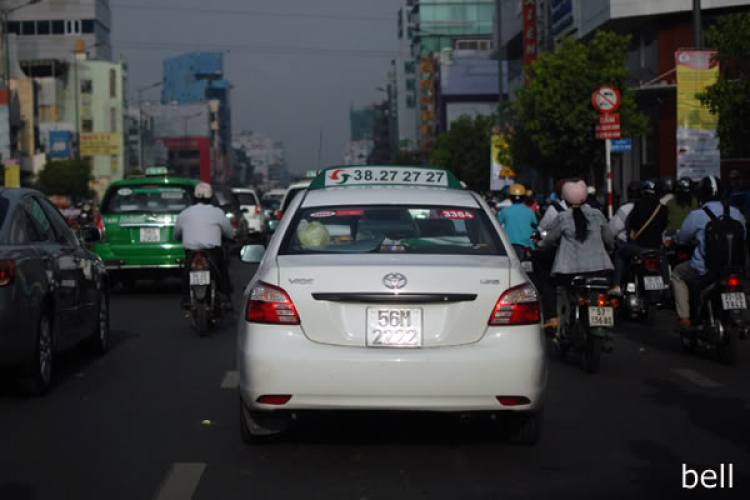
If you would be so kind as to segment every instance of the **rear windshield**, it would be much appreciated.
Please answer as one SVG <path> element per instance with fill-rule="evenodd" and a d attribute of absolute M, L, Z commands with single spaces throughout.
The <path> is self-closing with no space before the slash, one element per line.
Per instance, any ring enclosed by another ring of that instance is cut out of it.
<path fill-rule="evenodd" d="M 0 197 L 0 230 L 2 230 L 3 224 L 6 218 L 10 208 L 9 200 L 5 198 Z"/>
<path fill-rule="evenodd" d="M 281 204 L 281 200 L 280 199 L 268 198 L 264 198 L 262 201 L 262 206 L 267 209 L 276 210 L 278 210 Z"/>
<path fill-rule="evenodd" d="M 257 200 L 255 194 L 251 193 L 235 193 L 239 201 L 240 205 L 244 206 L 248 206 L 257 205 Z"/>
<path fill-rule="evenodd" d="M 504 248 L 487 215 L 480 209 L 444 206 L 339 206 L 302 209 L 292 222 L 282 244 L 280 255 L 312 254 L 384 253 L 479 255 L 506 255 Z"/>
<path fill-rule="evenodd" d="M 102 205 L 104 214 L 149 213 L 178 213 L 193 204 L 193 192 L 192 188 L 185 186 L 140 185 L 136 186 L 125 186 L 113 189 L 107 196 Z"/>

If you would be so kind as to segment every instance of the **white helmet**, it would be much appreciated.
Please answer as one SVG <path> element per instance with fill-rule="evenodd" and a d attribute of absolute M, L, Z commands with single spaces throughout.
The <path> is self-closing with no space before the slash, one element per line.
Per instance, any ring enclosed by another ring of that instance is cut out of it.
<path fill-rule="evenodd" d="M 194 197 L 197 199 L 203 199 L 210 200 L 213 196 L 213 192 L 212 188 L 210 184 L 204 182 L 200 182 L 200 183 L 196 185 L 194 192 Z"/>
<path fill-rule="evenodd" d="M 588 195 L 596 195 L 596 191 L 595 187 L 591 186 L 589 186 L 588 185 L 587 190 Z"/>

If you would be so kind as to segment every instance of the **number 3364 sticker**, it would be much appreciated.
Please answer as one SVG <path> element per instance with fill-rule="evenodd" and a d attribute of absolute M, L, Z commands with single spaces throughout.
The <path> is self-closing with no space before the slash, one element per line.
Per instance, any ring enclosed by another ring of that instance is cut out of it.
<path fill-rule="evenodd" d="M 440 213 L 440 217 L 449 219 L 460 220 L 470 220 L 474 219 L 474 215 L 472 212 L 459 210 L 445 210 Z"/>

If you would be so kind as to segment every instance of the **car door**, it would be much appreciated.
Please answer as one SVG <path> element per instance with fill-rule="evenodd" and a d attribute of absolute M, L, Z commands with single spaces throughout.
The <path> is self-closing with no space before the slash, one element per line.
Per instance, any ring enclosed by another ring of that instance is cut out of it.
<path fill-rule="evenodd" d="M 99 288 L 96 280 L 94 263 L 90 254 L 80 242 L 58 210 L 46 198 L 36 198 L 52 223 L 61 243 L 71 248 L 74 261 L 79 269 L 77 278 L 78 298 L 78 308 L 77 312 L 84 336 L 92 331 L 97 321 L 97 310 L 99 295 Z"/>
<path fill-rule="evenodd" d="M 81 280 L 80 269 L 75 259 L 74 248 L 60 239 L 52 223 L 37 199 L 31 195 L 26 195 L 22 201 L 22 205 L 26 211 L 31 223 L 33 238 L 32 244 L 39 250 L 46 265 L 46 270 L 53 292 L 55 304 L 55 318 L 57 325 L 55 332 L 57 336 L 55 343 L 58 348 L 64 348 L 76 342 L 82 328 L 79 321 L 79 291 L 78 284 Z"/>

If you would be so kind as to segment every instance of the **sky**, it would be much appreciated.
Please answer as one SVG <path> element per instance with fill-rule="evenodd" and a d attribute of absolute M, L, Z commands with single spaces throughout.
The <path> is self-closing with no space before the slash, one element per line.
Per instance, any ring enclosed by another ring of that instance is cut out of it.
<path fill-rule="evenodd" d="M 349 132 L 349 108 L 368 105 L 386 96 L 377 87 L 385 88 L 391 59 L 398 53 L 397 12 L 406 0 L 213 0 L 209 2 L 192 0 L 110 0 L 112 15 L 112 46 L 115 60 L 122 56 L 128 63 L 128 96 L 135 103 L 135 90 L 161 80 L 163 59 L 195 50 L 224 51 L 225 76 L 232 84 L 231 106 L 233 132 L 253 130 L 285 142 L 288 167 L 294 174 L 317 168 L 321 129 L 323 133 L 321 160 L 323 166 L 341 164 Z M 158 88 L 144 92 L 144 99 L 158 100 L 160 94 Z"/>

